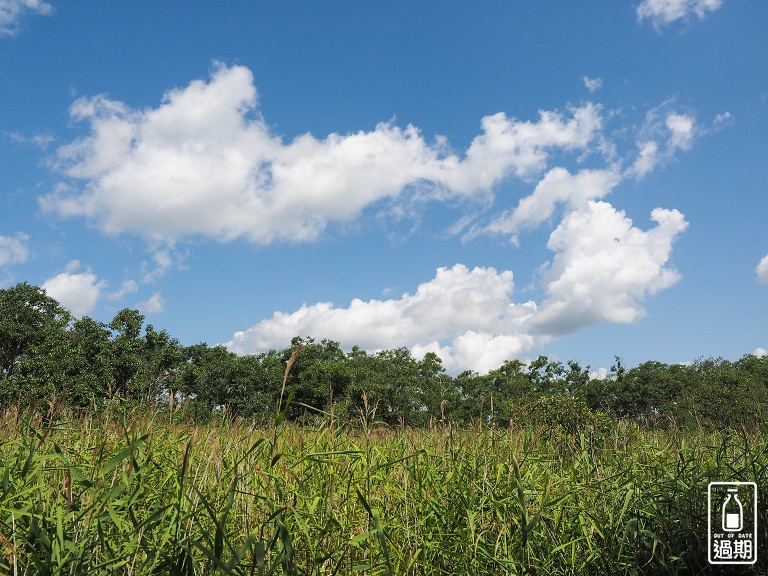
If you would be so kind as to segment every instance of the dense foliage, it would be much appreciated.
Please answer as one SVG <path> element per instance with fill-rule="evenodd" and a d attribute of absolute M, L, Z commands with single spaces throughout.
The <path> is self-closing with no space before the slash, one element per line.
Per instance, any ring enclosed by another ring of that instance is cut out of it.
<path fill-rule="evenodd" d="M 699 360 L 690 365 L 671 365 L 650 361 L 627 370 L 618 359 L 605 379 L 590 378 L 589 368 L 572 361 L 564 363 L 541 356 L 527 365 L 512 359 L 484 376 L 468 370 L 453 377 L 444 370 L 440 358 L 432 353 L 417 361 L 406 347 L 370 353 L 355 347 L 347 354 L 337 342 L 296 337 L 285 350 L 241 357 L 222 347 L 201 343 L 186 347 L 163 330 L 158 331 L 135 310 L 122 309 L 108 325 L 86 317 L 75 319 L 41 288 L 24 283 L 0 291 L 0 408 L 20 403 L 44 408 L 52 397 L 69 408 L 102 407 L 116 401 L 132 400 L 173 407 L 175 412 L 198 421 L 219 414 L 265 422 L 275 416 L 281 398 L 293 397 L 285 418 L 304 421 L 319 417 L 356 418 L 363 411 L 390 425 L 425 426 L 431 422 L 478 423 L 506 426 L 534 420 L 550 427 L 572 431 L 589 419 L 615 417 L 649 425 L 688 424 L 719 429 L 754 424 L 768 404 L 768 358 L 747 355 L 735 362 L 718 359 Z M 283 378 L 289 358 L 295 359 L 285 382 Z"/>
<path fill-rule="evenodd" d="M 756 481 L 760 503 L 768 499 L 768 429 L 764 423 L 756 430 L 694 432 L 681 428 L 649 429 L 629 420 L 583 426 L 576 434 L 544 424 L 513 428 L 440 424 L 421 429 L 389 427 L 364 414 L 355 427 L 332 420 L 311 426 L 287 423 L 266 427 L 219 418 L 205 424 L 171 421 L 168 408 L 151 410 L 123 403 L 110 405 L 95 416 L 77 416 L 53 409 L 44 414 L 11 409 L 0 413 L 0 574 L 115 575 L 345 575 L 364 574 L 424 576 L 455 574 L 540 575 L 765 575 L 768 563 L 763 546 L 768 536 L 766 507 L 758 509 L 758 564 L 721 569 L 707 564 L 707 484 L 716 479 Z"/>

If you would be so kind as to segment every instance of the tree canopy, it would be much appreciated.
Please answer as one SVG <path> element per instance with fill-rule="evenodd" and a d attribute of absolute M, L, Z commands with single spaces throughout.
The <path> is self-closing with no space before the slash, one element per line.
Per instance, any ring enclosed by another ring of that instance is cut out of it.
<path fill-rule="evenodd" d="M 423 426 L 437 422 L 507 426 L 532 417 L 565 427 L 589 414 L 632 419 L 647 425 L 665 425 L 672 422 L 701 426 L 732 427 L 756 421 L 768 406 L 768 357 L 745 356 L 735 362 L 711 358 L 684 365 L 652 361 L 627 369 L 618 357 L 610 373 L 603 380 L 590 376 L 589 367 L 541 356 L 528 363 L 513 358 L 483 376 L 469 370 L 453 376 L 446 372 L 438 355 L 429 353 L 419 360 L 405 347 L 368 353 L 356 346 L 346 353 L 337 342 L 296 336 L 286 349 L 239 357 L 222 346 L 203 343 L 184 346 L 164 330 L 157 330 L 136 310 L 122 309 L 107 325 L 86 316 L 76 319 L 41 288 L 24 283 L 0 291 L 0 407 L 16 402 L 44 406 L 52 396 L 74 409 L 97 408 L 114 401 L 137 401 L 158 404 L 194 418 L 209 418 L 218 415 L 267 421 L 282 409 L 290 421 L 332 416 L 349 420 L 376 418 L 390 425 Z M 279 405 L 283 393 L 293 399 L 288 408 Z M 292 356 L 294 360 L 282 390 L 286 364 Z"/>

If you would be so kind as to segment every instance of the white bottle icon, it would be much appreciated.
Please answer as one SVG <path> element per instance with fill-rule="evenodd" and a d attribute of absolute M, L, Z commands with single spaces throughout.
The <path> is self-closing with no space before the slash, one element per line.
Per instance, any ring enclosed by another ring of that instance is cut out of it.
<path fill-rule="evenodd" d="M 742 530 L 743 526 L 743 507 L 738 497 L 738 488 L 728 489 L 728 495 L 722 506 L 722 527 L 725 532 L 738 532 Z"/>

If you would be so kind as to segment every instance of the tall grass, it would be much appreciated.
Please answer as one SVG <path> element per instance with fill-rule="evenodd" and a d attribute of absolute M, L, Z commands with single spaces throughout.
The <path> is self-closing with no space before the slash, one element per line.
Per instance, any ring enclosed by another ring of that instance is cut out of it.
<path fill-rule="evenodd" d="M 202 426 L 169 421 L 168 412 L 115 408 L 96 416 L 67 419 L 53 411 L 45 418 L 9 409 L 0 421 L 0 574 L 414 574 L 715 574 L 706 561 L 706 494 L 709 481 L 746 480 L 758 483 L 760 562 L 731 573 L 766 573 L 768 430 L 708 433 L 681 430 L 647 431 L 627 422 L 578 431 L 550 433 L 535 427 L 505 430 L 480 427 L 457 429 L 449 425 L 420 430 L 392 429 L 363 418 L 353 425 L 335 423 L 301 427 L 281 422 L 269 429 L 221 419 Z"/>

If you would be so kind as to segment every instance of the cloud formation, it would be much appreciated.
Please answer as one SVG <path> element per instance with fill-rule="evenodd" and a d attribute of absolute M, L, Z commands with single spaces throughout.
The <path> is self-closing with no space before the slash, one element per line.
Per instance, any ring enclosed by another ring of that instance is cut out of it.
<path fill-rule="evenodd" d="M 14 237 L 6 236 L 0 236 L 0 266 L 4 266 L 25 263 L 29 258 L 30 254 L 28 246 L 29 235 L 18 233 Z"/>
<path fill-rule="evenodd" d="M 658 224 L 647 232 L 637 228 L 625 215 L 606 202 L 590 201 L 586 207 L 570 212 L 551 235 L 547 247 L 556 254 L 544 276 L 546 296 L 537 314 L 530 322 L 530 332 L 551 337 L 564 335 L 585 327 L 605 322 L 633 323 L 644 314 L 643 302 L 646 297 L 675 284 L 681 278 L 675 269 L 667 266 L 674 241 L 688 226 L 683 216 L 678 210 L 653 209 L 650 219 Z"/>
<path fill-rule="evenodd" d="M 603 79 L 599 78 L 592 79 L 587 76 L 583 76 L 583 80 L 584 84 L 588 91 L 592 94 L 598 91 L 602 88 L 603 84 Z"/>
<path fill-rule="evenodd" d="M 506 359 L 518 356 L 552 339 L 601 322 L 632 323 L 644 315 L 644 298 L 675 284 L 681 276 L 668 263 L 674 241 L 688 226 L 681 214 L 675 210 L 654 209 L 650 217 L 657 225 L 646 232 L 638 228 L 622 213 L 603 201 L 588 201 L 585 205 L 569 212 L 551 235 L 548 246 L 555 254 L 544 275 L 545 298 L 539 306 L 533 301 L 513 302 L 513 272 L 480 267 L 470 270 L 462 265 L 438 269 L 434 278 L 398 299 L 363 301 L 355 298 L 348 307 L 340 308 L 329 302 L 305 305 L 294 312 L 279 312 L 244 331 L 237 332 L 227 346 L 236 353 L 251 353 L 279 348 L 296 335 L 308 335 L 335 340 L 347 345 L 357 344 L 370 351 L 407 345 L 417 357 L 429 352 L 436 352 L 450 371 L 469 368 L 482 372 L 498 367 Z"/>
<path fill-rule="evenodd" d="M 659 166 L 672 160 L 677 152 L 689 150 L 699 132 L 695 118 L 688 114 L 679 113 L 670 109 L 672 101 L 668 101 L 646 113 L 645 121 L 639 129 L 636 143 L 638 154 L 632 166 L 628 168 L 626 175 L 638 178 L 642 178 Z"/>
<path fill-rule="evenodd" d="M 520 200 L 517 207 L 511 211 L 507 211 L 498 216 L 485 228 L 485 232 L 509 235 L 514 243 L 518 244 L 518 235 L 521 230 L 533 228 L 552 217 L 557 207 L 564 204 L 572 210 L 586 207 L 588 201 L 606 196 L 621 181 L 621 176 L 615 168 L 591 170 L 585 169 L 573 174 L 563 167 L 555 167 L 549 171 L 537 185 L 532 194 Z"/>
<path fill-rule="evenodd" d="M 509 355 L 530 349 L 532 341 L 522 328 L 525 321 L 536 310 L 533 303 L 515 304 L 511 302 L 513 287 L 513 272 L 479 267 L 470 270 L 460 263 L 450 268 L 438 268 L 433 279 L 420 285 L 414 294 L 404 294 L 398 299 L 363 301 L 355 298 L 347 308 L 338 308 L 328 302 L 306 305 L 291 313 L 276 312 L 272 318 L 264 320 L 245 331 L 236 333 L 227 346 L 235 352 L 244 353 L 281 347 L 295 335 L 313 335 L 359 345 L 367 350 L 377 350 L 399 346 L 410 346 L 417 355 L 437 350 L 448 367 L 475 366 L 486 370 L 498 365 Z"/>
<path fill-rule="evenodd" d="M 139 310 L 143 314 L 158 314 L 165 311 L 165 302 L 160 293 L 154 293 L 150 298 L 145 301 L 140 302 L 136 304 L 135 308 Z"/>
<path fill-rule="evenodd" d="M 640 22 L 647 20 L 658 29 L 679 20 L 686 20 L 695 14 L 701 20 L 710 12 L 717 10 L 722 4 L 722 0 L 643 0 L 636 10 L 637 17 Z"/>
<path fill-rule="evenodd" d="M 63 272 L 44 281 L 42 288 L 46 289 L 47 294 L 57 300 L 76 317 L 81 317 L 90 313 L 94 310 L 106 287 L 106 282 L 97 278 L 90 268 L 80 273 L 81 265 L 79 261 L 73 260 L 67 264 Z"/>
<path fill-rule="evenodd" d="M 633 322 L 643 316 L 646 298 L 674 284 L 680 276 L 669 263 L 673 243 L 688 225 L 680 212 L 658 208 L 651 213 L 652 228 L 643 230 L 605 200 L 626 178 L 640 178 L 691 146 L 698 132 L 694 117 L 672 110 L 670 101 L 650 111 L 634 135 L 638 153 L 622 159 L 607 136 L 601 106 L 589 102 L 566 111 L 540 111 L 536 121 L 520 121 L 499 112 L 481 119 L 481 131 L 464 151 L 455 151 L 442 136 L 429 143 L 416 127 L 380 123 L 373 130 L 319 138 L 307 133 L 287 142 L 272 133 L 258 113 L 257 92 L 248 68 L 217 65 L 208 81 L 198 80 L 167 93 L 159 107 L 137 110 L 103 95 L 76 100 L 71 109 L 73 119 L 87 124 L 87 135 L 57 150 L 58 166 L 69 179 L 40 200 L 42 208 L 63 217 L 84 217 L 108 233 L 140 234 L 158 248 L 143 273 L 145 282 L 155 281 L 178 260 L 175 244 L 188 237 L 203 236 L 226 242 L 240 237 L 256 244 L 316 241 L 331 224 L 351 222 L 371 207 L 407 208 L 415 202 L 479 199 L 490 205 L 502 182 L 515 179 L 534 189 L 512 209 L 489 217 L 485 223 L 463 219 L 456 233 L 470 225 L 466 238 L 481 233 L 502 234 L 517 244 L 521 233 L 549 221 L 554 226 L 547 247 L 554 256 L 542 266 L 541 302 L 516 301 L 512 271 L 460 265 L 437 269 L 435 276 L 399 298 L 354 300 L 345 307 L 330 302 L 306 303 L 296 310 L 279 312 L 234 335 L 228 346 L 237 353 L 253 353 L 283 346 L 297 335 L 327 338 L 373 350 L 407 345 L 417 356 L 434 350 L 449 369 L 472 368 L 484 372 L 549 340 L 601 322 Z M 60 290 L 79 283 L 92 298 L 80 304 L 80 310 L 89 310 L 104 287 L 93 275 L 72 270 L 54 279 Z M 162 311 L 164 303 L 158 292 L 139 306 L 148 313 Z M 576 153 L 578 169 L 550 165 L 566 153 Z M 583 167 L 584 159 L 594 154 L 605 161 L 602 167 Z"/>
<path fill-rule="evenodd" d="M 759 284 L 768 284 L 768 255 L 767 255 L 761 259 L 756 268 L 756 279 Z"/>
<path fill-rule="evenodd" d="M 19 22 L 25 13 L 30 12 L 46 15 L 53 11 L 53 7 L 49 4 L 41 0 L 0 0 L 0 36 L 6 35 L 11 36 L 17 34 L 19 29 Z"/>
<path fill-rule="evenodd" d="M 65 266 L 63 271 L 55 276 L 45 280 L 42 286 L 48 294 L 57 300 L 77 318 L 93 313 L 102 298 L 112 301 L 118 301 L 128 294 L 135 292 L 140 288 L 135 280 L 125 280 L 118 291 L 107 292 L 108 285 L 106 281 L 99 279 L 89 266 L 84 269 L 79 260 L 72 260 Z M 149 302 L 154 303 L 153 298 L 149 298 Z"/>
<path fill-rule="evenodd" d="M 536 122 L 519 121 L 499 113 L 482 118 L 481 131 L 462 155 L 453 152 L 443 137 L 427 143 L 416 127 L 379 123 L 373 131 L 330 135 L 321 140 L 307 133 L 287 143 L 272 133 L 257 113 L 257 95 L 251 73 L 246 67 L 217 65 L 209 81 L 195 80 L 185 87 L 167 92 L 160 107 L 137 111 L 104 95 L 76 100 L 71 109 L 72 119 L 89 124 L 88 135 L 58 149 L 58 166 L 71 179 L 40 200 L 43 210 L 65 217 L 86 217 L 108 233 L 136 233 L 154 241 L 172 241 L 198 234 L 226 241 L 242 237 L 261 245 L 277 241 L 303 242 L 317 239 L 330 223 L 352 221 L 367 207 L 381 201 L 395 201 L 408 196 L 425 200 L 452 197 L 487 197 L 498 183 L 511 175 L 529 179 L 545 167 L 551 150 L 583 150 L 603 126 L 599 106 L 588 103 L 564 113 L 543 110 Z"/>
<path fill-rule="evenodd" d="M 679 280 L 679 273 L 668 264 L 674 240 L 688 227 L 681 213 L 675 210 L 655 209 L 650 216 L 657 226 L 645 231 L 635 227 L 630 219 L 606 202 L 590 200 L 567 214 L 551 235 L 547 247 L 556 254 L 542 278 L 546 296 L 540 306 L 532 301 L 514 303 L 512 272 L 478 267 L 471 271 L 459 263 L 451 268 L 439 268 L 433 279 L 420 285 L 413 295 L 407 293 L 398 299 L 363 301 L 355 298 L 348 307 L 340 308 L 329 302 L 305 305 L 294 312 L 279 312 L 244 331 L 237 332 L 227 346 L 236 353 L 251 353 L 280 348 L 295 335 L 308 335 L 336 340 L 346 345 L 357 344 L 370 351 L 407 345 L 418 358 L 428 352 L 438 353 L 449 371 L 470 368 L 483 373 L 552 339 L 601 322 L 631 323 L 643 316 L 645 298 L 671 286 Z"/>

